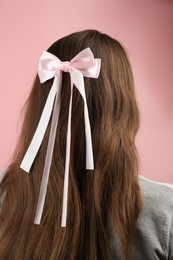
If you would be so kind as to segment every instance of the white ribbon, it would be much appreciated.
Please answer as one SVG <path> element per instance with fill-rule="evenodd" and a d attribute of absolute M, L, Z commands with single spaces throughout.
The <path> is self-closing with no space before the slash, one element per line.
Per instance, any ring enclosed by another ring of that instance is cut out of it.
<path fill-rule="evenodd" d="M 63 198 L 62 219 L 61 226 L 66 227 L 67 213 L 68 187 L 69 171 L 70 156 L 71 134 L 71 119 L 72 105 L 73 85 L 76 86 L 84 100 L 84 117 L 85 125 L 86 147 L 86 169 L 90 170 L 94 170 L 93 148 L 92 147 L 91 130 L 86 99 L 84 83 L 84 77 L 98 78 L 100 71 L 101 63 L 101 59 L 95 59 L 90 49 L 91 48 L 86 48 L 74 57 L 70 62 L 68 61 L 63 62 L 53 54 L 45 51 L 41 55 L 39 63 L 38 73 L 41 84 L 52 78 L 54 78 L 53 84 L 50 91 L 34 136 L 20 166 L 24 171 L 29 172 L 36 156 L 38 152 L 43 139 L 53 110 L 51 126 L 45 162 L 41 184 L 35 219 L 34 224 L 40 224 L 44 205 L 50 170 L 55 140 L 60 108 L 60 97 L 62 81 L 62 71 L 70 73 L 71 83 L 71 92 L 69 108 L 67 131 L 66 149 L 65 170 L 64 183 Z"/>

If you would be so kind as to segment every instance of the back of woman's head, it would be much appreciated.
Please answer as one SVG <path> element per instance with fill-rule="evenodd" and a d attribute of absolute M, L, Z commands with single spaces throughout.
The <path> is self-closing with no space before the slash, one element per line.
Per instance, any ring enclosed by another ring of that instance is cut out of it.
<path fill-rule="evenodd" d="M 125 131 L 130 132 L 131 139 L 135 136 L 138 129 L 139 121 L 139 116 L 134 93 L 134 85 L 132 71 L 126 54 L 119 42 L 107 35 L 94 30 L 87 30 L 80 32 L 74 33 L 63 38 L 54 43 L 48 50 L 50 52 L 57 56 L 60 60 L 69 61 L 82 50 L 88 47 L 92 50 L 94 57 L 101 58 L 101 71 L 98 79 L 85 78 L 85 89 L 87 96 L 87 100 L 89 108 L 89 113 L 91 117 L 93 127 L 101 126 L 101 123 L 108 119 L 115 129 L 121 127 L 121 131 Z M 61 91 L 65 93 L 70 91 L 69 74 L 64 72 L 64 78 L 63 82 L 64 86 Z M 61 107 L 68 107 L 68 102 L 65 102 Z M 78 98 L 75 103 L 77 108 L 77 102 L 80 102 Z M 79 113 L 77 109 L 75 114 Z"/>
<path fill-rule="evenodd" d="M 130 259 L 131 255 L 130 250 L 137 220 L 142 206 L 138 178 L 138 163 L 134 139 L 139 126 L 139 114 L 135 98 L 133 77 L 130 65 L 126 54 L 119 42 L 106 35 L 94 30 L 86 30 L 69 35 L 55 42 L 48 50 L 62 61 L 69 61 L 82 50 L 89 47 L 93 53 L 95 58 L 101 58 L 101 70 L 98 79 L 85 78 L 85 88 L 90 119 L 94 158 L 94 171 L 85 170 L 85 146 L 84 106 L 82 97 L 74 86 L 73 91 L 72 115 L 71 128 L 71 144 L 67 227 L 61 229 L 61 214 L 66 148 L 66 138 L 68 114 L 70 95 L 70 74 L 63 72 L 60 112 L 47 193 L 41 225 L 37 226 L 33 224 L 36 207 L 50 130 L 50 122 L 45 134 L 43 142 L 29 174 L 24 173 L 19 167 L 25 153 L 31 141 L 39 120 L 49 92 L 51 88 L 53 79 L 41 84 L 37 75 L 25 107 L 25 114 L 18 144 L 15 150 L 13 160 L 7 176 L 1 184 L 2 191 L 7 190 L 2 209 L 0 221 L 2 227 L 1 245 L 0 252 L 3 259 L 108 259 L 116 259 L 110 246 L 111 242 L 112 232 L 116 232 L 120 238 L 122 255 L 126 259 Z"/>

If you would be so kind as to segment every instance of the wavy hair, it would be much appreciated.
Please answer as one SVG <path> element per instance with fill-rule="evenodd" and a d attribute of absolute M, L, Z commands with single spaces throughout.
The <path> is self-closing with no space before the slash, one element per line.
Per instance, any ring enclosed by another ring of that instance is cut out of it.
<path fill-rule="evenodd" d="M 63 61 L 71 59 L 86 47 L 90 47 L 96 58 L 101 58 L 102 62 L 101 71 L 98 79 L 85 78 L 85 86 L 91 126 L 95 169 L 91 171 L 85 169 L 85 148 L 84 111 L 83 101 L 77 89 L 73 89 L 71 151 L 69 181 L 68 212 L 66 229 L 61 227 L 62 201 L 65 163 L 67 122 L 70 92 L 70 77 L 68 73 L 63 73 L 63 82 L 61 96 L 61 107 L 49 180 L 45 204 L 41 224 L 35 225 L 34 220 L 50 129 L 49 123 L 43 142 L 29 174 L 20 169 L 20 164 L 31 141 L 35 131 L 52 84 L 52 79 L 41 85 L 37 75 L 30 94 L 24 107 L 24 116 L 21 129 L 21 133 L 7 174 L 1 184 L 1 195 L 5 193 L 0 214 L 0 254 L 2 260 L 36 259 L 81 260 L 107 260 L 117 259 L 111 247 L 112 231 L 118 235 L 120 242 L 120 250 L 122 259 L 132 259 L 132 245 L 137 223 L 142 207 L 142 198 L 138 178 L 138 158 L 135 143 L 135 138 L 139 125 L 139 113 L 134 90 L 134 83 L 132 71 L 126 52 L 119 42 L 107 35 L 94 30 L 87 30 L 71 34 L 58 40 L 49 47 L 48 51 L 57 56 Z"/>

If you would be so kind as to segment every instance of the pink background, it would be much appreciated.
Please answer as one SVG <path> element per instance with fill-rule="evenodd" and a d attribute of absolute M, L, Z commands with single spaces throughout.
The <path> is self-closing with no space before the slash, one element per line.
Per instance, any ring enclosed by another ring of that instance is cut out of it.
<path fill-rule="evenodd" d="M 37 67 L 38 60 L 41 53 L 45 49 L 56 40 L 61 37 L 72 32 L 90 28 L 97 29 L 109 34 L 124 44 L 129 53 L 135 77 L 137 97 L 141 113 L 141 126 L 136 141 L 140 157 L 140 174 L 153 180 L 173 183 L 173 87 L 173 3 L 168 0 L 63 0 L 32 0 L 28 1 L 18 0 L 13 1 L 5 0 L 1 0 L 0 7 L 0 31 L 1 35 L 0 46 L 0 73 L 1 77 L 0 92 L 0 170 L 3 170 L 8 164 L 18 136 L 20 123 L 19 116 L 22 105 L 25 100 L 30 90 Z"/>

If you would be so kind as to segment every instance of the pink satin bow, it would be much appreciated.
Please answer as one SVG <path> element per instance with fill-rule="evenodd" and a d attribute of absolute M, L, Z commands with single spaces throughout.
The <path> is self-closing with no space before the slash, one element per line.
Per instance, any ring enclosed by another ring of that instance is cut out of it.
<path fill-rule="evenodd" d="M 92 146 L 91 131 L 88 113 L 84 83 L 84 78 L 82 77 L 98 78 L 100 71 L 101 63 L 101 59 L 95 59 L 90 49 L 91 48 L 86 48 L 75 56 L 71 61 L 62 61 L 54 55 L 45 51 L 41 55 L 39 63 L 38 73 L 41 84 L 50 79 L 54 78 L 53 84 L 50 91 L 34 136 L 20 166 L 24 171 L 29 172 L 39 149 L 43 139 L 53 110 L 52 120 L 45 162 L 41 184 L 35 219 L 34 224 L 40 224 L 44 205 L 48 181 L 56 133 L 56 130 L 58 122 L 60 106 L 60 97 L 62 81 L 62 71 L 70 73 L 71 81 L 71 92 L 69 108 L 67 131 L 66 151 L 65 170 L 64 182 L 63 199 L 62 219 L 61 226 L 66 227 L 67 211 L 68 183 L 69 175 L 70 152 L 71 134 L 71 121 L 72 101 L 73 85 L 76 86 L 84 100 L 84 116 L 85 124 L 86 146 L 86 169 L 90 170 L 94 170 L 93 150 Z"/>

